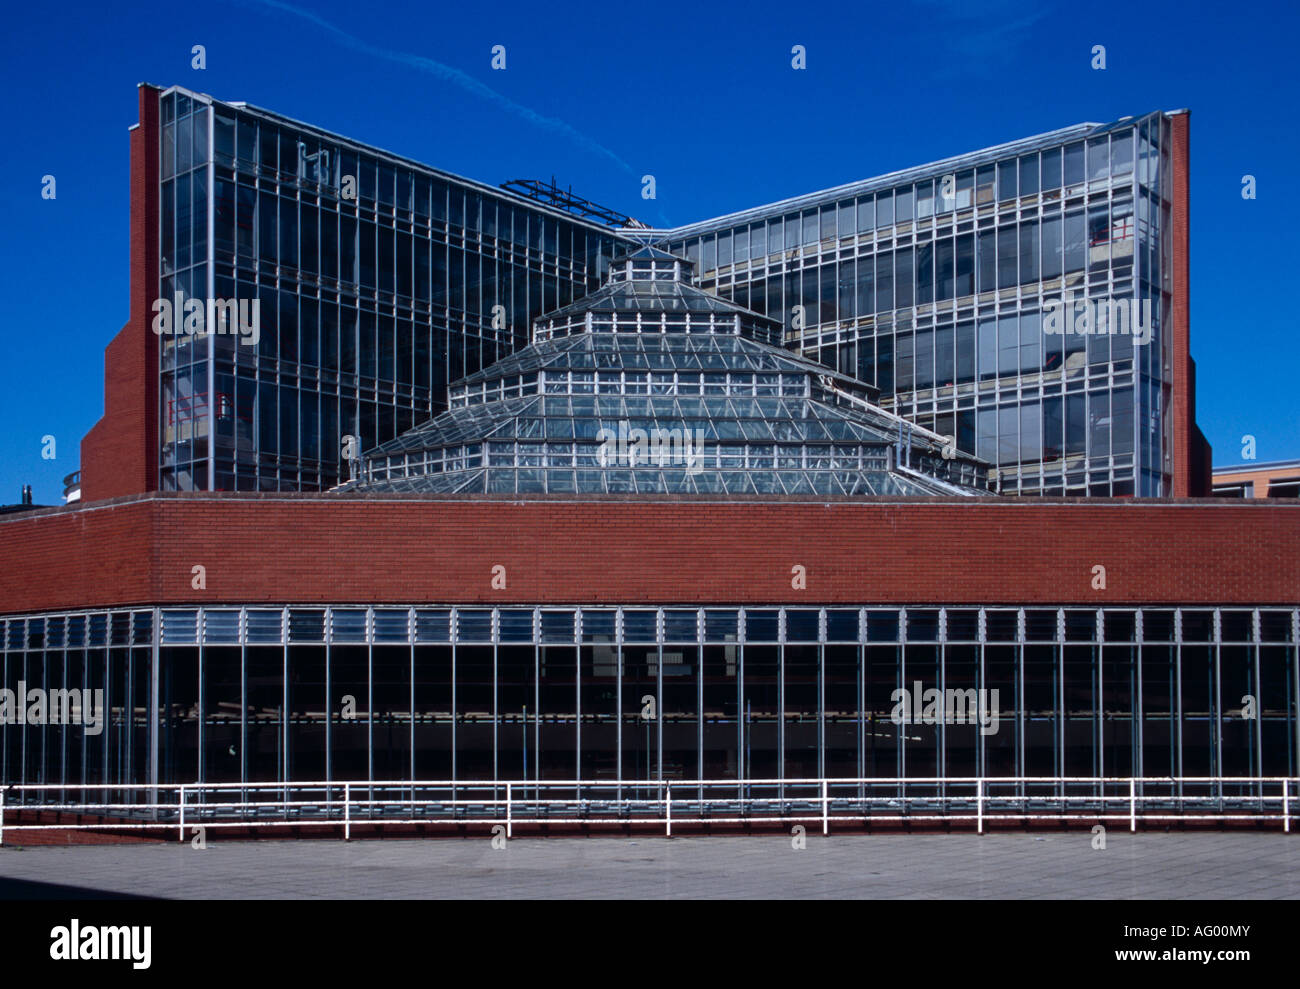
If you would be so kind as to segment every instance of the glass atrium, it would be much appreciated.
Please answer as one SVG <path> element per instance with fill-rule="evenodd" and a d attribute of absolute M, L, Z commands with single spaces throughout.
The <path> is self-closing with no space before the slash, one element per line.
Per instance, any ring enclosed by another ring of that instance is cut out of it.
<path fill-rule="evenodd" d="M 982 461 L 955 451 L 955 444 L 878 408 L 874 388 L 778 347 L 780 323 L 699 289 L 692 282 L 690 261 L 644 246 L 613 262 L 605 287 L 536 321 L 531 345 L 450 386 L 448 411 L 369 452 L 351 489 L 430 492 L 569 493 L 688 493 L 847 495 L 986 494 L 987 470 Z"/>

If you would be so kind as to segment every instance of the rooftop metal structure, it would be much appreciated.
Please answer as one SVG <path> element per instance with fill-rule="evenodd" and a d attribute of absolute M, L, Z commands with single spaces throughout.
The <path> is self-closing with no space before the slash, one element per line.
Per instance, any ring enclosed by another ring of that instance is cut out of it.
<path fill-rule="evenodd" d="M 550 183 L 531 179 L 516 179 L 501 184 L 501 188 L 586 219 L 598 221 L 617 228 L 648 229 L 647 225 L 627 215 L 595 203 L 573 193 L 571 185 L 567 190 L 558 187 L 553 176 Z"/>

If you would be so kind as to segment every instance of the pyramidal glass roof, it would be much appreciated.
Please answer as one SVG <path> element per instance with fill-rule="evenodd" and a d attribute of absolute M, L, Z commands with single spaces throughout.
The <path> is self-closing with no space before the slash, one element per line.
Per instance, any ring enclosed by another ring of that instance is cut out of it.
<path fill-rule="evenodd" d="M 987 495 L 988 464 L 954 450 L 949 442 L 875 406 L 876 389 L 772 344 L 781 330 L 776 321 L 696 288 L 689 261 L 647 245 L 613 261 L 606 285 L 587 297 L 537 319 L 530 345 L 450 386 L 448 410 L 365 454 L 356 479 L 341 489 L 461 493 L 683 493 L 846 495 Z"/>

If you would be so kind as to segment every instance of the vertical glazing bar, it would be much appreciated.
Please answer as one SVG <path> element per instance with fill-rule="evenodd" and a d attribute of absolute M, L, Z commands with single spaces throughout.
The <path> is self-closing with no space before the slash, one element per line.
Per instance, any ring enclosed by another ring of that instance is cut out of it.
<path fill-rule="evenodd" d="M 535 784 L 534 793 L 540 798 L 540 788 L 536 785 L 540 780 L 540 761 L 541 739 L 540 735 L 542 707 L 540 701 L 541 672 L 540 657 L 541 653 L 540 612 L 534 608 L 533 619 L 534 665 L 533 678 L 534 693 L 533 750 L 533 779 Z M 525 717 L 525 731 L 528 725 Z"/>
<path fill-rule="evenodd" d="M 280 779 L 285 785 L 282 798 L 288 800 L 288 782 L 290 778 L 290 734 L 289 723 L 290 719 L 288 621 L 288 606 L 281 608 L 280 623 L 280 640 L 282 651 L 282 676 L 280 730 Z"/>
<path fill-rule="evenodd" d="M 206 281 L 204 288 L 206 300 L 216 299 L 215 228 L 215 169 L 213 160 L 215 148 L 215 112 L 209 105 L 203 113 L 204 126 L 207 132 L 206 143 L 207 157 L 202 166 L 206 174 L 206 225 L 205 250 L 203 259 Z M 216 371 L 217 353 L 216 338 L 212 337 L 206 349 L 207 426 L 210 438 L 215 436 Z M 206 459 L 206 491 L 216 490 L 216 460 L 219 444 L 209 441 Z"/>
<path fill-rule="evenodd" d="M 1264 695 L 1261 679 L 1260 659 L 1262 634 L 1260 611 L 1256 608 L 1252 613 L 1252 643 L 1250 647 L 1253 659 L 1252 668 L 1252 692 L 1257 701 L 1253 729 L 1253 750 L 1251 754 L 1250 769 L 1251 773 L 1262 777 L 1264 773 L 1262 731 L 1263 713 L 1260 709 Z M 1261 780 L 1257 787 L 1261 799 L 1260 808 L 1262 812 L 1263 806 L 1264 784 Z"/>
<path fill-rule="evenodd" d="M 373 783 L 375 778 L 374 773 L 374 659 L 373 655 L 374 645 L 374 628 L 375 620 L 373 607 L 367 607 L 366 612 L 367 664 L 367 721 L 366 734 L 367 780 Z M 367 793 L 368 798 L 373 795 L 369 789 Z"/>
<path fill-rule="evenodd" d="M 624 716 L 622 699 L 624 666 L 623 647 L 623 610 L 620 606 L 615 613 L 616 695 L 616 765 L 615 778 L 617 782 L 616 793 L 616 801 L 622 801 Z"/>
<path fill-rule="evenodd" d="M 1222 778 L 1224 774 L 1222 756 L 1223 721 L 1222 712 L 1223 701 L 1221 663 L 1222 655 L 1222 627 L 1221 612 L 1216 608 L 1214 615 L 1214 656 L 1213 691 L 1211 704 L 1213 737 L 1212 744 L 1213 761 L 1210 775 Z M 1215 787 L 1218 799 L 1218 809 L 1221 814 L 1224 809 L 1224 788 L 1221 781 Z"/>
<path fill-rule="evenodd" d="M 575 656 L 575 781 L 582 781 L 582 680 L 581 676 L 583 652 L 582 626 L 583 616 L 581 609 L 576 609 L 574 615 L 573 636 Z M 580 798 L 581 786 L 575 793 L 575 797 Z"/>
<path fill-rule="evenodd" d="M 205 669 L 204 630 L 205 610 L 200 608 L 197 619 L 197 668 L 198 672 L 197 693 L 197 710 L 198 714 L 196 731 L 197 743 L 197 750 L 196 782 L 203 782 L 206 778 L 206 737 L 205 726 L 206 714 Z"/>
<path fill-rule="evenodd" d="M 744 608 L 737 610 L 736 663 L 737 715 L 736 719 L 737 733 L 737 779 L 742 782 L 738 789 L 738 796 L 743 799 L 746 791 L 742 783 L 747 778 L 748 772 L 745 755 L 745 732 L 747 727 L 745 720 L 744 685 L 745 663 L 745 641 L 747 637 L 747 621 Z"/>
<path fill-rule="evenodd" d="M 907 681 L 906 658 L 906 643 L 908 638 L 907 619 L 907 612 L 905 608 L 898 611 L 897 658 L 898 677 L 894 687 L 905 690 Z M 901 724 L 894 726 L 897 753 L 896 760 L 896 774 L 899 779 L 898 796 L 901 800 L 907 795 L 903 780 L 906 776 L 906 752 L 907 732 Z"/>
<path fill-rule="evenodd" d="M 332 667 L 333 609 L 327 607 L 324 618 L 325 672 L 324 676 L 325 698 L 324 723 L 325 774 L 324 778 L 327 783 L 333 781 L 333 743 L 334 721 L 332 710 Z"/>
<path fill-rule="evenodd" d="M 1182 778 L 1184 774 L 1183 745 L 1183 719 L 1184 715 L 1182 698 L 1183 668 L 1181 610 L 1175 612 L 1175 667 L 1173 674 L 1176 680 L 1175 698 L 1176 708 L 1174 731 L 1175 739 L 1175 748 L 1171 760 L 1174 776 L 1178 779 L 1176 790 L 1180 803 L 1184 793 Z"/>
<path fill-rule="evenodd" d="M 160 732 L 159 713 L 160 641 L 160 609 L 154 608 L 152 612 L 153 631 L 152 637 L 149 706 L 149 780 L 151 784 L 150 803 L 157 805 L 158 801 L 159 766 Z M 66 688 L 66 653 L 65 651 L 64 676 L 64 685 Z M 61 772 L 60 777 L 61 781 L 65 774 Z M 155 805 L 154 814 L 158 811 Z"/>
<path fill-rule="evenodd" d="M 826 734 L 825 685 L 826 645 L 820 642 L 817 647 L 818 664 L 817 699 L 818 720 L 817 729 L 817 776 L 826 777 Z M 824 609 L 819 616 L 821 638 L 826 639 L 825 614 Z"/>
<path fill-rule="evenodd" d="M 416 716 L 415 679 L 416 675 L 415 658 L 415 608 L 408 609 L 407 636 L 410 653 L 409 708 L 409 736 L 410 754 L 408 766 L 409 778 L 414 781 L 418 778 L 416 770 Z M 412 817 L 415 817 L 415 790 L 413 782 L 410 792 Z"/>
<path fill-rule="evenodd" d="M 459 718 L 457 691 L 457 661 L 458 617 L 456 612 L 453 608 L 449 616 L 449 632 L 451 655 L 451 766 L 450 779 L 454 783 L 457 778 L 458 755 L 457 744 L 457 725 Z"/>
<path fill-rule="evenodd" d="M 665 714 L 663 688 L 665 617 L 662 608 L 656 610 L 656 634 L 657 644 L 655 718 L 653 722 L 656 742 L 655 748 L 656 779 L 663 780 L 664 718 Z M 647 751 L 647 765 L 650 755 Z"/>
<path fill-rule="evenodd" d="M 248 779 L 248 734 L 247 717 L 248 713 L 247 672 L 247 609 L 241 606 L 239 616 L 240 674 L 240 742 L 239 746 L 240 762 L 240 781 L 246 783 Z M 246 799 L 246 795 L 241 791 L 241 801 Z"/>
<path fill-rule="evenodd" d="M 704 664 L 705 642 L 705 622 L 704 609 L 697 610 L 696 673 L 696 779 L 702 781 L 705 770 L 704 741 Z M 698 799 L 703 800 L 703 782 L 698 787 Z"/>

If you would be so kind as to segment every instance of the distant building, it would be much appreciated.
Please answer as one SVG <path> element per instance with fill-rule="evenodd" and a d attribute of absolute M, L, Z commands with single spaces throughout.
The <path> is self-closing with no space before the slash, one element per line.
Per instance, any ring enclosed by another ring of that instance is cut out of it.
<path fill-rule="evenodd" d="M 1291 460 L 1255 464 L 1229 465 L 1213 468 L 1213 494 L 1218 496 L 1252 498 L 1300 498 L 1300 460 Z"/>

